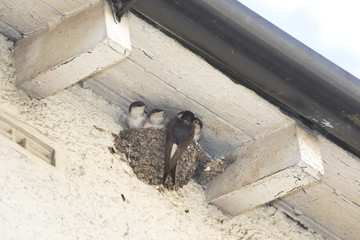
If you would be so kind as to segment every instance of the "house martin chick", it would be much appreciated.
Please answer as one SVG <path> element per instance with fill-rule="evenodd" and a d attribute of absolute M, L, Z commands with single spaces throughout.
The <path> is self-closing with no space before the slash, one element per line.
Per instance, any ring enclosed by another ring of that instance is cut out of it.
<path fill-rule="evenodd" d="M 129 112 L 127 116 L 125 118 L 125 125 L 129 128 L 142 128 L 144 122 L 146 118 L 146 115 L 145 110 L 146 106 L 143 102 L 139 101 L 138 101 L 131 103 L 131 105 L 129 107 Z"/>
<path fill-rule="evenodd" d="M 166 122 L 164 116 L 164 110 L 160 109 L 154 109 L 148 113 L 148 115 L 143 125 L 144 128 L 151 128 L 162 129 L 166 127 Z"/>
<path fill-rule="evenodd" d="M 201 120 L 199 118 L 195 118 L 194 121 L 195 131 L 194 135 L 194 139 L 197 143 L 198 142 L 202 139 L 203 134 L 202 133 L 203 124 Z"/>

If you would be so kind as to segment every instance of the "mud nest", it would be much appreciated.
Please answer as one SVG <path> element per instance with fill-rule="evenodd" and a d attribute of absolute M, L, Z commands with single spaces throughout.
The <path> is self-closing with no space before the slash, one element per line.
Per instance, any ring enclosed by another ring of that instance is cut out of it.
<path fill-rule="evenodd" d="M 122 131 L 118 134 L 113 134 L 114 138 L 114 147 L 120 152 L 126 155 L 129 165 L 133 168 L 134 172 L 139 179 L 148 184 L 155 185 L 159 185 L 163 183 L 164 165 L 164 158 L 166 131 L 165 129 L 160 130 L 149 128 L 143 129 L 129 129 Z M 183 154 L 177 164 L 176 177 L 176 186 L 172 186 L 171 177 L 169 176 L 164 186 L 171 189 L 184 186 L 193 178 L 199 183 L 203 185 L 210 181 L 213 178 L 223 172 L 228 162 L 221 159 L 212 160 L 207 157 L 201 145 L 195 142 L 192 142 Z"/>

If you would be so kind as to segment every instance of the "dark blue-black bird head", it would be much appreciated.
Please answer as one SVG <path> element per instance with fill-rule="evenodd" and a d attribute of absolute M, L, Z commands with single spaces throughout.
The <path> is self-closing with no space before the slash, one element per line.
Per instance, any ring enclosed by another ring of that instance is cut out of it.
<path fill-rule="evenodd" d="M 181 115 L 180 120 L 185 121 L 191 123 L 193 122 L 195 118 L 194 114 L 190 111 L 185 111 L 182 113 L 182 117 Z"/>
<path fill-rule="evenodd" d="M 146 107 L 146 106 L 143 102 L 139 101 L 137 101 L 132 103 L 131 103 L 129 107 L 129 111 L 130 113 L 132 109 L 138 107 Z"/>

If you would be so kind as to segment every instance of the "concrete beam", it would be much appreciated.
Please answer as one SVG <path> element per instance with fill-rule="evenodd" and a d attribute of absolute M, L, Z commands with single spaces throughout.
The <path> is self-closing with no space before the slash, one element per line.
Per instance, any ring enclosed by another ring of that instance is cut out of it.
<path fill-rule="evenodd" d="M 45 3 L 49 6 L 62 14 L 62 15 L 66 15 L 71 14 L 84 8 L 84 7 L 99 1 L 100 0 L 75 0 L 77 1 L 69 0 L 61 0 L 63 1 L 55 0 L 43 0 L 41 1 Z"/>
<path fill-rule="evenodd" d="M 11 26 L 7 23 L 0 20 L 0 34 L 1 34 L 7 37 L 9 40 L 14 42 L 22 37 L 22 34 L 13 27 Z"/>
<path fill-rule="evenodd" d="M 308 228 L 314 230 L 314 231 L 327 239 L 338 240 L 342 240 L 342 238 L 341 238 L 333 232 L 328 229 L 324 226 L 317 222 L 312 218 L 306 215 L 294 208 L 284 201 L 282 200 L 277 200 L 272 203 L 273 206 L 284 213 L 288 216 L 296 221 L 301 223 L 303 227 Z M 347 231 L 347 227 L 345 227 L 344 230 L 346 229 Z"/>
<path fill-rule="evenodd" d="M 14 54 L 16 67 L 17 85 L 29 94 L 40 99 L 51 95 L 61 90 L 122 60 L 128 56 L 131 50 L 130 38 L 127 19 L 123 18 L 120 24 L 115 23 L 109 6 L 106 1 L 101 1 L 80 12 L 72 15 L 66 18 L 56 26 L 48 28 L 16 42 Z"/>
<path fill-rule="evenodd" d="M 309 134 L 300 128 L 295 124 L 291 124 L 278 131 L 259 139 L 253 141 L 244 145 L 233 154 L 237 156 L 237 160 L 232 165 L 228 166 L 224 173 L 210 182 L 207 186 L 207 199 L 212 203 L 231 215 L 236 215 L 290 193 L 300 188 L 315 182 L 319 180 L 324 174 L 320 150 L 317 138 Z"/>
<path fill-rule="evenodd" d="M 61 15 L 52 10 L 41 1 L 35 0 L 0 0 L 0 20 L 6 23 L 11 26 L 15 29 L 22 34 L 27 35 L 32 33 L 40 29 L 46 28 L 49 25 L 58 23 L 61 19 Z"/>
<path fill-rule="evenodd" d="M 251 138 L 257 138 L 282 127 L 294 121 L 280 112 L 278 108 L 268 102 L 250 90 L 239 84 L 235 83 L 221 72 L 214 68 L 203 59 L 192 52 L 185 48 L 177 41 L 168 37 L 164 33 L 138 18 L 134 15 L 130 14 L 129 20 L 131 27 L 132 44 L 133 48 L 130 59 L 146 71 L 160 79 L 165 83 L 203 106 L 233 125 L 233 126 L 242 130 Z M 147 94 L 147 89 L 141 88 L 137 84 L 131 88 L 134 92 Z M 116 65 L 117 72 L 124 71 L 122 65 Z M 117 74 L 109 77 L 121 81 Z M 170 104 L 177 104 L 170 99 L 165 100 Z M 203 118 L 205 123 L 213 120 L 211 119 Z M 158 98 L 158 95 L 163 93 L 159 91 L 154 97 Z M 219 128 L 217 129 L 223 134 L 223 129 Z"/>
<path fill-rule="evenodd" d="M 324 166 L 325 175 L 319 184 L 314 187 L 304 188 L 304 191 L 300 191 L 280 198 L 293 207 L 298 211 L 322 225 L 344 239 L 359 239 L 360 231 L 359 225 L 360 219 L 360 158 L 357 157 L 345 151 L 341 148 L 328 140 L 324 136 L 319 136 L 320 148 Z M 337 239 L 328 237 L 328 239 Z"/>

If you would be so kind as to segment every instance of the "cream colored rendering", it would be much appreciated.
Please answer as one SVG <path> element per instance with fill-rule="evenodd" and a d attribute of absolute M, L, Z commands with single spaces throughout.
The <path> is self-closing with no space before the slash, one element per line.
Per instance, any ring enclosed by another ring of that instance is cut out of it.
<path fill-rule="evenodd" d="M 360 160 L 320 135 L 304 127 L 252 91 L 232 81 L 201 58 L 158 29 L 129 12 L 118 25 L 114 22 L 109 8 L 104 1 L 36 1 L 6 0 L 0 3 L 0 49 L 0 110 L 22 128 L 38 137 L 55 150 L 56 166 L 25 153 L 13 143 L 0 141 L 0 211 L 1 239 L 165 239 L 177 237 L 183 239 L 357 239 L 360 230 L 357 224 L 360 220 Z M 217 157 L 235 155 L 236 161 L 206 186 L 206 191 L 193 181 L 178 191 L 159 191 L 159 187 L 146 185 L 137 179 L 123 156 L 111 154 L 108 149 L 113 144 L 112 133 L 120 132 L 129 102 L 143 100 L 148 107 L 165 109 L 165 116 L 169 118 L 181 110 L 192 110 L 204 123 L 204 136 L 200 143 L 210 156 Z"/>

